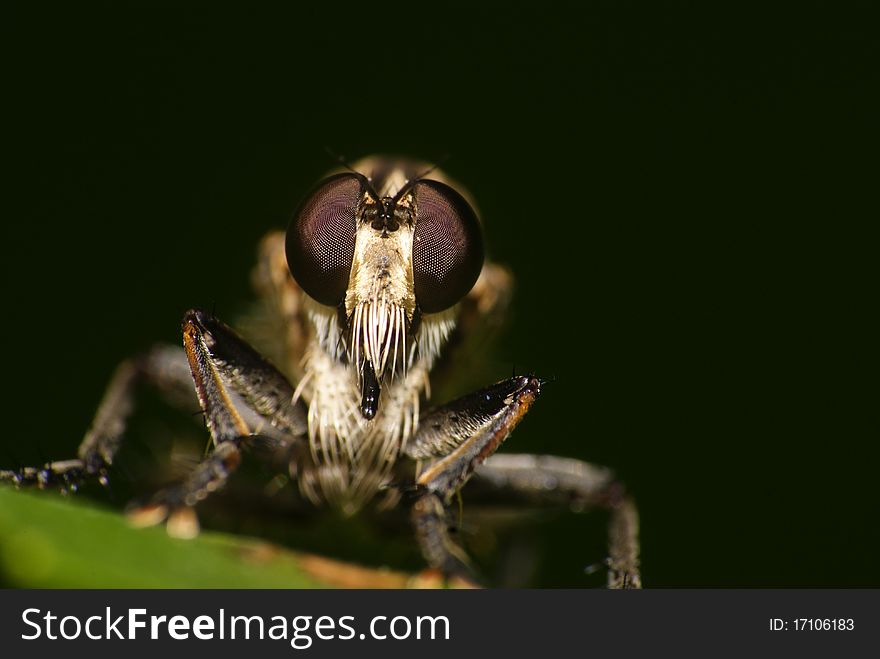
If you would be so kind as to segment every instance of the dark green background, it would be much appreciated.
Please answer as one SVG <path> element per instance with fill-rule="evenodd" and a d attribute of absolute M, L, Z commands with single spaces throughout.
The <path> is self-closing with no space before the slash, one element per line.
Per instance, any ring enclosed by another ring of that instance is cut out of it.
<path fill-rule="evenodd" d="M 476 7 L 369 4 L 280 10 L 161 7 L 55 9 L 12 16 L 4 91 L 7 206 L 3 228 L 4 444 L 24 463 L 73 453 L 116 362 L 158 340 L 177 342 L 184 308 L 216 305 L 220 317 L 232 318 L 250 299 L 248 276 L 259 236 L 284 224 L 301 195 L 332 165 L 324 146 L 353 158 L 381 150 L 446 161 L 446 170 L 468 186 L 481 206 L 492 256 L 512 267 L 518 279 L 515 311 L 486 377 L 503 377 L 514 366 L 557 378 L 504 450 L 554 452 L 613 466 L 636 494 L 641 511 L 646 586 L 755 586 L 880 585 L 877 494 L 876 331 L 869 337 L 868 316 L 877 294 L 865 292 L 876 253 L 864 234 L 876 210 L 876 151 L 869 141 L 877 117 L 870 105 L 877 87 L 876 40 L 861 13 L 834 4 L 753 9 L 622 3 L 494 3 Z M 538 528 L 545 555 L 541 584 L 593 584 L 579 570 L 602 556 L 582 556 L 584 520 L 571 515 Z"/>

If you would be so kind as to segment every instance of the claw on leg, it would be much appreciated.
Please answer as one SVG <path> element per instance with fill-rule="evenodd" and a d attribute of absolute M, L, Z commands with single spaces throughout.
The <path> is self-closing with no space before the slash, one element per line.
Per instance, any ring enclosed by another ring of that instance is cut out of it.
<path fill-rule="evenodd" d="M 133 508 L 127 512 L 126 516 L 130 524 L 136 528 L 144 528 L 154 526 L 166 521 L 166 530 L 169 536 L 180 539 L 192 539 L 198 536 L 200 529 L 198 518 L 193 508 L 186 506 L 170 509 L 167 505 L 155 503 Z"/>
<path fill-rule="evenodd" d="M 166 529 L 169 536 L 180 539 L 193 539 L 199 534 L 200 528 L 197 515 L 192 507 L 183 507 L 175 510 L 169 515 L 166 526 Z"/>
<path fill-rule="evenodd" d="M 168 516 L 168 507 L 163 504 L 148 504 L 141 506 L 132 508 L 126 512 L 126 516 L 130 524 L 136 528 L 144 528 L 154 526 L 163 522 Z"/>
<path fill-rule="evenodd" d="M 454 575 L 448 577 L 444 575 L 442 571 L 434 568 L 428 568 L 415 575 L 407 582 L 406 587 L 410 589 L 479 589 L 481 586 L 476 582 L 461 576 Z"/>

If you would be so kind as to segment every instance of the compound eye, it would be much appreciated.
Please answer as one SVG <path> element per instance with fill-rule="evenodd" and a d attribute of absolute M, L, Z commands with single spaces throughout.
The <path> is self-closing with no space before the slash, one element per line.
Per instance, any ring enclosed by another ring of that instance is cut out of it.
<path fill-rule="evenodd" d="M 465 296 L 473 286 L 481 271 L 484 257 L 481 230 L 474 210 L 460 194 L 448 185 L 433 180 L 421 180 L 413 186 L 412 191 L 415 207 L 415 223 L 413 243 L 413 270 L 416 299 L 422 311 L 426 313 L 435 313 L 451 307 Z"/>
<path fill-rule="evenodd" d="M 356 214 L 367 185 L 363 176 L 351 173 L 342 173 L 323 180 L 303 201 L 291 220 L 286 236 L 286 255 L 289 269 L 295 280 L 306 293 L 320 303 L 331 306 L 338 306 L 344 299 L 348 285 L 355 247 L 356 227 Z"/>

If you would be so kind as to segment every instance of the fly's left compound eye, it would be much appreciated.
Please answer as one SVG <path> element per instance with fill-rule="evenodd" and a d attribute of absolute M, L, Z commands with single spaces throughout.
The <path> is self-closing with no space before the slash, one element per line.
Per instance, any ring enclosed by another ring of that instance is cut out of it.
<path fill-rule="evenodd" d="M 415 223 L 413 241 L 413 272 L 416 298 L 420 308 L 426 313 L 434 313 L 445 310 L 458 302 L 471 290 L 481 271 L 484 257 L 482 236 L 476 214 L 468 202 L 456 191 L 448 185 L 433 180 L 421 180 L 413 186 L 412 191 L 415 207 Z"/>
<path fill-rule="evenodd" d="M 367 186 L 364 176 L 351 173 L 344 173 L 327 178 L 318 185 L 303 202 L 293 218 L 287 230 L 285 248 L 288 266 L 295 280 L 306 293 L 320 303 L 330 306 L 337 306 L 343 301 L 347 290 L 354 253 L 356 234 L 356 213 Z"/>

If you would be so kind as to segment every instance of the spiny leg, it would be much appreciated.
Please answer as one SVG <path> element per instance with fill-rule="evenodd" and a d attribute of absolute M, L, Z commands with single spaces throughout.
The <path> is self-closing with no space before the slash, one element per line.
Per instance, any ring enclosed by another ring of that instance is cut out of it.
<path fill-rule="evenodd" d="M 478 468 L 471 484 L 475 489 L 488 487 L 498 492 L 507 492 L 525 496 L 530 502 L 538 504 L 566 504 L 579 508 L 600 507 L 608 510 L 610 514 L 609 529 L 608 588 L 641 588 L 641 579 L 639 561 L 638 514 L 634 503 L 608 469 L 574 459 L 540 455 L 516 454 L 494 455 Z"/>
<path fill-rule="evenodd" d="M 162 490 L 152 497 L 150 503 L 133 511 L 131 515 L 135 522 L 142 525 L 159 523 L 167 517 L 169 533 L 179 536 L 191 536 L 197 532 L 198 526 L 192 508 L 209 494 L 222 486 L 241 461 L 240 447 L 263 430 L 248 423 L 231 398 L 229 387 L 239 396 L 247 408 L 277 431 L 274 436 L 292 444 L 306 433 L 306 415 L 302 406 L 293 402 L 293 388 L 286 377 L 222 322 L 199 310 L 190 310 L 184 315 L 183 328 L 184 346 L 196 390 L 215 449 L 182 481 Z"/>
<path fill-rule="evenodd" d="M 415 460 L 428 462 L 417 476 L 411 516 L 423 555 L 430 566 L 441 570 L 448 576 L 471 576 L 465 553 L 450 538 L 447 508 L 454 496 L 467 481 L 475 469 L 497 449 L 524 416 L 539 394 L 542 381 L 533 376 L 510 378 L 434 409 L 422 418 L 418 431 L 406 449 L 407 455 Z"/>
<path fill-rule="evenodd" d="M 302 403 L 293 401 L 294 389 L 287 377 L 223 322 L 200 310 L 194 309 L 185 314 L 183 323 L 184 343 L 199 398 L 206 413 L 209 428 L 219 433 L 230 431 L 224 424 L 238 422 L 232 414 L 238 414 L 226 396 L 225 382 L 242 398 L 245 405 L 276 429 L 291 437 L 305 436 L 307 429 L 307 413 Z M 229 415 L 218 412 L 219 416 L 213 421 L 205 402 L 210 402 L 215 406 L 222 401 L 230 411 Z"/>
<path fill-rule="evenodd" d="M 41 488 L 57 487 L 64 491 L 75 491 L 84 480 L 94 477 L 106 485 L 108 471 L 120 446 L 127 421 L 133 410 L 135 395 L 141 384 L 151 384 L 171 404 L 191 411 L 198 404 L 193 394 L 192 380 L 183 349 L 175 346 L 157 346 L 147 353 L 124 361 L 115 370 L 93 421 L 79 447 L 77 459 L 49 462 L 42 466 L 0 471 L 0 481 L 6 480 L 22 486 L 35 485 Z"/>

